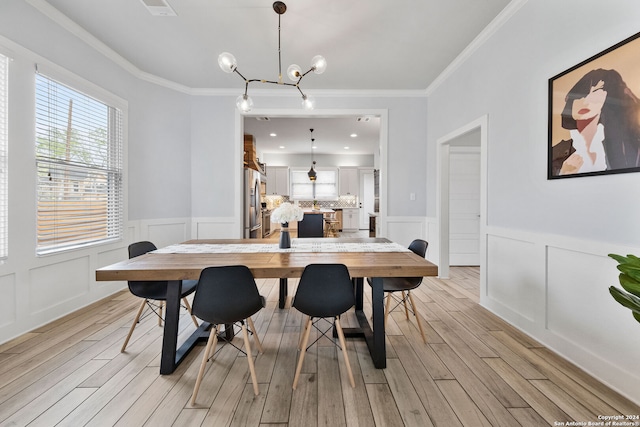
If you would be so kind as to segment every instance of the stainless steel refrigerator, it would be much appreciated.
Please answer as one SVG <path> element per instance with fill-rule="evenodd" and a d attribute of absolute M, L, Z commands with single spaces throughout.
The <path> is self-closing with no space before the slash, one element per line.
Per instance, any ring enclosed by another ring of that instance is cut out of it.
<path fill-rule="evenodd" d="M 245 168 L 244 173 L 244 238 L 262 238 L 262 219 L 261 206 L 260 183 L 263 176 L 261 173 L 253 169 Z"/>

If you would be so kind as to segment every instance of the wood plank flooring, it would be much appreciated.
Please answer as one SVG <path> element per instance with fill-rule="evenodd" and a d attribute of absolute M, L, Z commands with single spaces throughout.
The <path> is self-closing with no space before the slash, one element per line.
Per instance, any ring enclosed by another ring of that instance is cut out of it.
<path fill-rule="evenodd" d="M 214 362 L 209 362 L 195 407 L 188 405 L 204 346 L 198 346 L 173 375 L 159 376 L 159 361 L 162 331 L 154 315 L 144 318 L 136 329 L 125 354 L 119 351 L 140 300 L 124 291 L 0 346 L 0 426 L 291 426 L 438 426 L 554 426 L 571 421 L 598 422 L 598 415 L 640 414 L 640 408 L 479 306 L 478 302 L 479 270 L 472 267 L 454 267 L 448 280 L 427 277 L 414 293 L 429 343 L 424 345 L 414 319 L 407 321 L 403 309 L 392 312 L 387 325 L 388 367 L 384 370 L 374 369 L 364 341 L 348 338 L 347 347 L 357 387 L 350 388 L 341 352 L 325 337 L 308 349 L 297 390 L 291 390 L 303 318 L 294 308 L 277 309 L 278 287 L 277 279 L 257 280 L 261 294 L 267 298 L 267 306 L 253 318 L 265 351 L 255 359 L 260 395 L 254 396 L 245 355 L 229 345 L 219 345 Z M 185 339 L 195 327 L 185 313 L 181 319 L 181 339 Z M 345 328 L 357 324 L 351 311 L 342 318 Z M 289 295 L 294 295 L 296 281 L 291 279 Z M 242 346 L 241 337 L 236 337 L 235 344 Z"/>

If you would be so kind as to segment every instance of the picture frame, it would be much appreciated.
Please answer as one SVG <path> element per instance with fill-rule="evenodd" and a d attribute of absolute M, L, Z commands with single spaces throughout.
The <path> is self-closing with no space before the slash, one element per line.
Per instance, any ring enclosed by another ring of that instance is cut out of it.
<path fill-rule="evenodd" d="M 555 179 L 634 172 L 640 172 L 640 32 L 622 41 L 549 79 L 548 86 L 549 105 L 548 110 L 548 180 Z"/>

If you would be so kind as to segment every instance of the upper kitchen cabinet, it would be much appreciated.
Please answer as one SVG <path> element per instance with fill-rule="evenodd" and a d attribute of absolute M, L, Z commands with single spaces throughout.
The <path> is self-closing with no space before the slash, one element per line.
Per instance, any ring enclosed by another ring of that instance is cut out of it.
<path fill-rule="evenodd" d="M 339 194 L 342 196 L 346 195 L 357 196 L 359 191 L 358 173 L 358 169 L 355 167 L 340 167 L 339 172 Z"/>
<path fill-rule="evenodd" d="M 266 166 L 267 176 L 266 195 L 290 195 L 289 184 L 289 168 L 285 166 Z"/>

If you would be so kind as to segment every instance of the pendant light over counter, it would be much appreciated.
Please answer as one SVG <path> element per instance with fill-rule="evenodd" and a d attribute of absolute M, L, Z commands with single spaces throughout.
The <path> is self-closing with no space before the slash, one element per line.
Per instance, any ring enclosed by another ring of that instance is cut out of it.
<path fill-rule="evenodd" d="M 311 155 L 312 165 L 308 173 L 308 176 L 311 182 L 315 181 L 317 176 L 316 172 L 314 168 L 316 164 L 314 157 L 313 151 L 315 147 L 314 148 L 314 143 L 315 139 L 313 137 L 313 133 L 314 129 L 310 128 L 311 136 Z"/>

